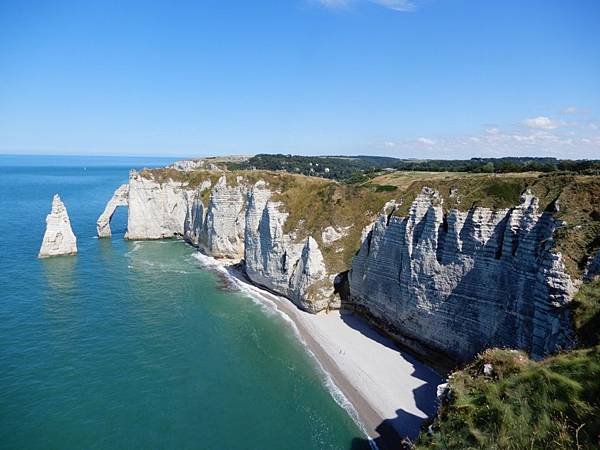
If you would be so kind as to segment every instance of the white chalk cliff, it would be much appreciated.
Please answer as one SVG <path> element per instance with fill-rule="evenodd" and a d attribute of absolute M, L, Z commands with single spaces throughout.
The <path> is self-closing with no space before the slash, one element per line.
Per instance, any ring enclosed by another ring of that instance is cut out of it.
<path fill-rule="evenodd" d="M 414 201 L 407 217 L 395 216 L 395 203 L 388 203 L 362 244 L 349 273 L 350 301 L 399 340 L 421 353 L 437 351 L 459 361 L 467 360 L 488 346 L 503 346 L 528 350 L 533 356 L 541 356 L 573 345 L 567 305 L 575 291 L 570 277 L 565 273 L 560 254 L 552 252 L 552 236 L 557 224 L 551 213 L 539 213 L 536 198 L 528 193 L 523 195 L 521 204 L 511 209 L 473 208 L 464 213 L 454 209 L 444 216 L 438 192 L 426 188 Z"/>
<path fill-rule="evenodd" d="M 250 190 L 246 215 L 245 249 L 244 256 L 246 273 L 252 281 L 288 297 L 298 306 L 307 311 L 318 312 L 327 308 L 333 294 L 333 286 L 326 283 L 327 273 L 321 252 L 316 241 L 310 236 L 300 241 L 292 234 L 285 234 L 283 230 L 288 214 L 282 210 L 282 204 L 270 200 L 272 193 L 263 181 L 259 181 Z"/>
<path fill-rule="evenodd" d="M 509 209 L 472 208 L 464 212 L 454 209 L 445 213 L 440 193 L 427 188 L 415 199 L 406 217 L 399 217 L 394 201 L 388 203 L 373 225 L 364 229 L 360 248 L 346 277 L 329 272 L 316 237 L 326 246 L 335 243 L 350 230 L 326 227 L 312 236 L 285 227 L 289 214 L 284 205 L 276 200 L 276 192 L 264 181 L 250 183 L 246 178 L 221 176 L 213 186 L 209 178 L 194 187 L 175 181 L 160 182 L 132 171 L 128 184 L 119 188 L 99 221 L 98 234 L 104 233 L 115 205 L 129 204 L 127 239 L 153 239 L 181 237 L 210 256 L 243 261 L 247 276 L 255 283 L 287 297 L 302 309 L 315 313 L 340 305 L 340 297 L 334 294 L 333 278 L 345 304 L 357 309 L 396 339 L 423 354 L 440 353 L 455 361 L 464 361 L 490 345 L 523 349 L 537 357 L 573 345 L 568 305 L 575 289 L 563 266 L 561 255 L 553 251 L 553 232 L 560 225 L 551 213 L 538 211 L 538 200 L 528 192 L 523 195 L 521 204 Z"/>
<path fill-rule="evenodd" d="M 184 235 L 184 222 L 188 214 L 189 207 L 196 195 L 196 190 L 187 189 L 183 183 L 173 182 L 167 182 L 161 183 L 152 179 L 145 178 L 139 173 L 132 171 L 129 178 L 128 203 L 128 221 L 126 238 L 134 240 L 141 239 L 155 239 L 168 238 Z"/>
<path fill-rule="evenodd" d="M 206 254 L 219 258 L 242 259 L 244 251 L 245 211 L 247 190 L 241 179 L 237 179 L 235 183 L 228 187 L 226 176 L 222 176 L 212 189 L 208 205 L 200 233 L 199 246 Z"/>
<path fill-rule="evenodd" d="M 68 214 L 66 209 L 58 194 L 54 194 L 51 212 L 47 215 L 46 222 L 46 229 L 38 256 L 41 258 L 64 255 L 73 255 L 77 253 L 76 238 L 72 230 Z"/>
<path fill-rule="evenodd" d="M 254 282 L 288 297 L 300 307 L 311 312 L 317 312 L 327 308 L 333 296 L 333 291 L 318 244 L 312 237 L 297 239 L 294 234 L 283 234 L 283 228 L 288 214 L 279 210 L 280 204 L 268 201 L 272 194 L 264 181 L 252 185 L 239 176 L 229 184 L 226 177 L 222 175 L 213 187 L 208 179 L 195 188 L 176 182 L 159 182 L 132 170 L 128 183 L 117 189 L 96 224 L 99 237 L 110 236 L 110 220 L 117 206 L 129 206 L 126 239 L 156 239 L 181 237 L 210 256 L 238 261 L 244 259 L 248 277 Z M 203 199 L 202 193 L 210 189 L 210 195 Z"/>

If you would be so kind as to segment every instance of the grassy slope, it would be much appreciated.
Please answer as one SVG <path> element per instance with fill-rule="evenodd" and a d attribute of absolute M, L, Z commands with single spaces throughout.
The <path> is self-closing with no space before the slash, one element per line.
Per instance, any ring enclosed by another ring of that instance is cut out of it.
<path fill-rule="evenodd" d="M 478 356 L 475 361 L 451 376 L 449 397 L 443 404 L 433 425 L 433 434 L 422 432 L 416 444 L 416 449 L 591 449 L 600 447 L 600 348 L 598 341 L 600 330 L 600 280 L 582 286 L 574 301 L 574 325 L 580 340 L 582 347 L 573 351 L 556 355 L 538 362 L 532 361 L 520 352 L 497 349 L 490 349 Z M 486 362 L 492 364 L 494 371 L 492 377 L 483 376 L 483 366 Z"/>

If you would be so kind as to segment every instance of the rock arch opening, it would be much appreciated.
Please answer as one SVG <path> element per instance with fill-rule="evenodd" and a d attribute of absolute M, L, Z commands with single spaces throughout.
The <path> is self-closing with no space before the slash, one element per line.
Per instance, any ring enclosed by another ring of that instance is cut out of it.
<path fill-rule="evenodd" d="M 128 207 L 129 205 L 129 184 L 123 184 L 115 191 L 112 197 L 107 204 L 103 212 L 97 220 L 97 234 L 99 238 L 110 237 L 111 235 L 111 230 L 110 223 L 114 214 L 118 208 L 123 206 Z"/>

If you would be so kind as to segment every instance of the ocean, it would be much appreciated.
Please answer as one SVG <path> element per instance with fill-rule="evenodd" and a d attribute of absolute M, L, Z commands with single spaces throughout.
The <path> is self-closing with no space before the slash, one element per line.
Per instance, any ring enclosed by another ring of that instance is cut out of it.
<path fill-rule="evenodd" d="M 370 448 L 359 428 L 328 387 L 325 376 L 297 338 L 290 324 L 194 257 L 196 250 L 180 241 L 125 241 L 126 209 L 119 210 L 112 221 L 113 239 L 96 239 L 95 222 L 115 188 L 127 180 L 129 169 L 166 165 L 173 159 L 104 157 L 0 156 L 0 415 L 0 449 L 116 449 L 120 448 L 225 449 L 351 449 Z M 75 257 L 37 258 L 53 196 L 58 192 L 67 207 L 80 253 Z"/>

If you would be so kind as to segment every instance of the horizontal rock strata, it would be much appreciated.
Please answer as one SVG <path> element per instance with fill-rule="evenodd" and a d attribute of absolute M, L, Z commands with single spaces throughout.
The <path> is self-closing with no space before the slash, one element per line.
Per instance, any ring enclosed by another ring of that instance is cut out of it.
<path fill-rule="evenodd" d="M 573 345 L 567 305 L 571 298 L 574 288 L 569 276 L 565 274 L 560 254 L 552 253 L 552 233 L 558 225 L 550 213 L 539 213 L 536 197 L 525 193 L 520 205 L 511 209 L 493 210 L 486 208 L 473 208 L 464 213 L 454 209 L 445 215 L 437 192 L 425 188 L 414 202 L 407 217 L 395 217 L 395 203 L 388 204 L 364 240 L 349 273 L 350 302 L 366 313 L 398 339 L 418 351 L 436 350 L 458 361 L 464 361 L 488 346 L 504 346 L 523 349 L 538 357 Z"/>

